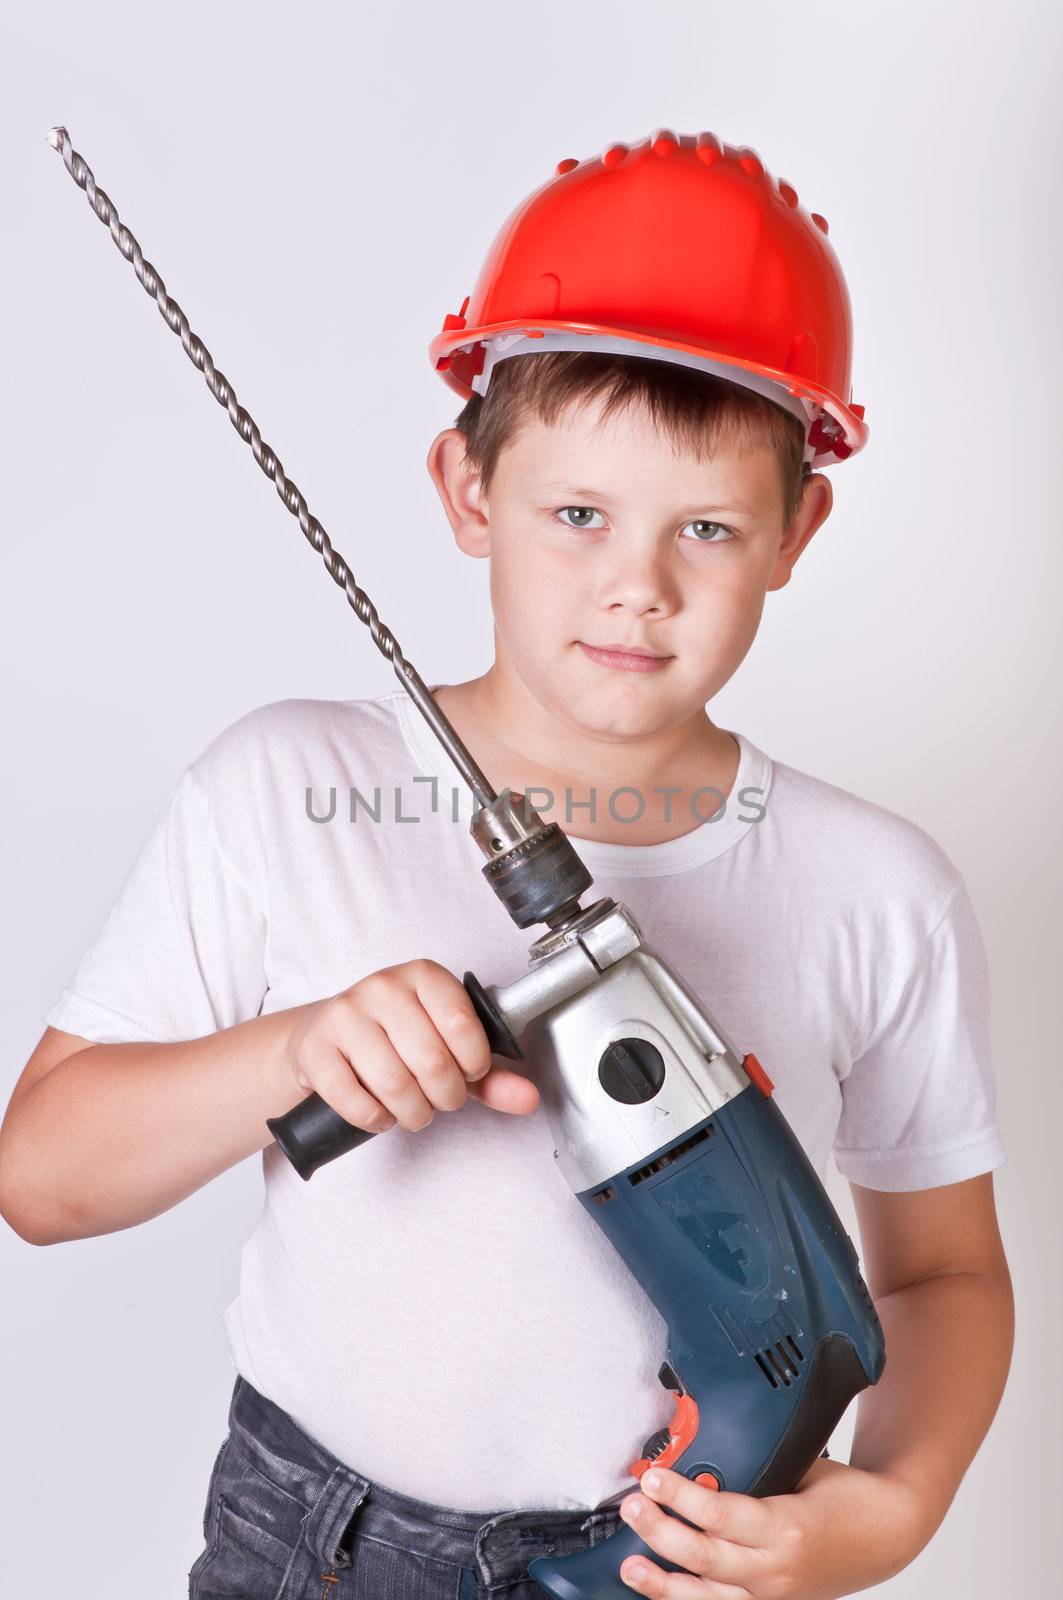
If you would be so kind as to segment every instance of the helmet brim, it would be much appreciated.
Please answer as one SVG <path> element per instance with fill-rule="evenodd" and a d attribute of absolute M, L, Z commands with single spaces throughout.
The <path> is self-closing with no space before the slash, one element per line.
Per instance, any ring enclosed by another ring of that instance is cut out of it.
<path fill-rule="evenodd" d="M 775 382 L 793 396 L 809 402 L 824 418 L 829 418 L 843 431 L 841 440 L 824 440 L 811 462 L 817 468 L 845 460 L 865 446 L 870 430 L 855 410 L 815 382 L 701 343 L 689 343 L 641 328 L 615 323 L 580 322 L 564 319 L 512 319 L 472 327 L 443 329 L 431 342 L 428 352 L 434 368 L 453 391 L 467 401 L 473 393 L 470 383 L 452 369 L 453 356 L 497 335 L 520 333 L 532 339 L 541 333 L 556 331 L 620 337 L 648 347 L 648 352 L 671 350 L 749 372 Z"/>

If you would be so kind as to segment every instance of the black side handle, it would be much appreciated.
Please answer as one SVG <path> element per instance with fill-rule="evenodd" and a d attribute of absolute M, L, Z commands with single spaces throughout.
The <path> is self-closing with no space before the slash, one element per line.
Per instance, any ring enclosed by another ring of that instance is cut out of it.
<path fill-rule="evenodd" d="M 312 1093 L 286 1113 L 267 1120 L 267 1127 L 281 1150 L 304 1181 L 309 1179 L 319 1168 L 377 1135 L 350 1124 L 316 1093 Z M 484 1027 L 492 1052 L 516 1060 L 524 1060 L 524 1055 L 501 1014 L 473 973 L 465 972 L 463 984 Z"/>

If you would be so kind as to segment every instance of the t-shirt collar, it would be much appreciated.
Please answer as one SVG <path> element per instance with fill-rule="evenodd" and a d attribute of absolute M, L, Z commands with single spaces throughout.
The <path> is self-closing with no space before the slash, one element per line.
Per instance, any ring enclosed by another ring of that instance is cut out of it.
<path fill-rule="evenodd" d="M 730 731 L 740 746 L 740 760 L 732 790 L 722 807 L 715 794 L 704 790 L 697 798 L 698 813 L 716 820 L 702 822 L 685 833 L 655 844 L 626 844 L 579 837 L 579 814 L 565 830 L 593 875 L 612 877 L 656 876 L 685 871 L 720 857 L 763 820 L 773 767 L 769 757 L 740 732 Z M 460 814 L 471 819 L 475 800 L 450 757 L 434 737 L 409 695 L 400 688 L 391 696 L 403 737 L 422 774 L 436 776 L 447 793 L 458 790 Z M 618 814 L 625 815 L 632 803 L 631 796 L 620 796 L 615 804 Z"/>

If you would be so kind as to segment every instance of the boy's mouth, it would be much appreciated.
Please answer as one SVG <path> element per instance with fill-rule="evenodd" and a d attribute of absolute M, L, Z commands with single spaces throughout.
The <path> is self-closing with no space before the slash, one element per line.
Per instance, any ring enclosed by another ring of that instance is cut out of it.
<path fill-rule="evenodd" d="M 600 665 L 620 670 L 650 672 L 661 669 L 672 657 L 665 655 L 658 655 L 643 647 L 614 644 L 592 646 L 579 639 L 579 646 L 589 658 Z"/>

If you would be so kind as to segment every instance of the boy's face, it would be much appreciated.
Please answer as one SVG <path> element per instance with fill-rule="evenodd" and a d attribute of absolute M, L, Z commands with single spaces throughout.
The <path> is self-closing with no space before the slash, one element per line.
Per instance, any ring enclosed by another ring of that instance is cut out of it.
<path fill-rule="evenodd" d="M 621 739 L 646 736 L 697 715 L 736 671 L 756 635 L 767 590 L 783 587 L 802 549 L 831 510 L 829 480 L 814 475 L 792 522 L 784 528 L 779 466 L 769 449 L 721 447 L 711 460 L 678 453 L 640 405 L 603 420 L 599 401 L 570 408 L 554 426 L 530 419 L 502 451 L 487 495 L 464 463 L 464 439 L 453 429 L 444 431 L 431 448 L 429 466 L 462 550 L 490 558 L 497 659 L 494 671 L 514 688 L 513 673 L 541 706 L 569 728 Z M 609 646 L 653 652 L 651 667 L 600 653 Z"/>

